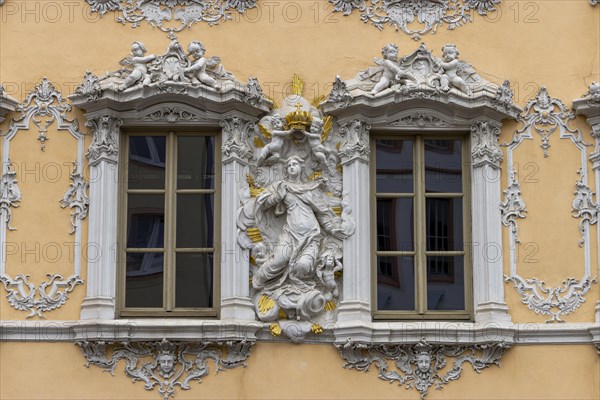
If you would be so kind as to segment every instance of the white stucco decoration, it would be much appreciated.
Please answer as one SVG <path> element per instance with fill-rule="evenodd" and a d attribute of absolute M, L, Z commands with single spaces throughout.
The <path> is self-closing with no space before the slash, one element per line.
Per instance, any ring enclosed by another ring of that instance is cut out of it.
<path fill-rule="evenodd" d="M 84 284 L 81 277 L 82 243 L 81 221 L 86 217 L 89 200 L 87 194 L 87 183 L 83 176 L 84 138 L 76 119 L 69 119 L 66 114 L 72 109 L 62 95 L 47 78 L 43 78 L 20 104 L 15 108 L 19 115 L 10 122 L 9 128 L 2 140 L 2 178 L 0 200 L 2 215 L 0 222 L 0 281 L 8 292 L 7 298 L 12 307 L 18 310 L 29 312 L 28 318 L 35 316 L 43 318 L 43 313 L 60 307 L 66 303 L 69 294 L 77 285 Z M 48 128 L 55 123 L 58 130 L 66 130 L 77 142 L 77 154 L 71 177 L 72 182 L 62 198 L 57 201 L 61 207 L 71 209 L 69 233 L 74 235 L 74 257 L 73 274 L 64 278 L 59 274 L 47 274 L 48 280 L 37 285 L 28 281 L 30 275 L 18 274 L 13 278 L 7 273 L 6 258 L 7 231 L 12 229 L 10 207 L 15 207 L 21 200 L 21 194 L 18 188 L 16 172 L 12 168 L 10 160 L 10 142 L 20 130 L 29 130 L 31 122 L 37 127 L 41 150 L 45 151 L 46 143 L 50 139 L 47 135 Z"/>
<path fill-rule="evenodd" d="M 587 147 L 590 145 L 584 142 L 580 130 L 569 128 L 569 122 L 576 117 L 564 104 L 561 100 L 551 97 L 546 88 L 542 86 L 537 96 L 529 101 L 519 119 L 523 127 L 515 131 L 512 141 L 503 145 L 507 148 L 507 163 L 512 172 L 508 177 L 508 185 L 505 191 L 505 200 L 500 205 L 503 221 L 506 226 L 510 226 L 509 238 L 510 272 L 505 278 L 506 282 L 511 282 L 521 297 L 522 303 L 535 313 L 551 317 L 545 322 L 563 322 L 561 317 L 575 312 L 586 300 L 585 296 L 597 279 L 591 275 L 590 255 L 591 251 L 590 236 L 590 225 L 597 223 L 599 206 L 588 184 L 587 171 Z M 571 205 L 571 211 L 574 218 L 580 219 L 579 226 L 581 234 L 579 246 L 583 248 L 584 256 L 583 276 L 579 279 L 567 277 L 560 286 L 550 286 L 537 277 L 525 278 L 519 272 L 517 266 L 517 252 L 520 245 L 518 225 L 517 220 L 526 217 L 525 202 L 521 196 L 522 190 L 514 172 L 514 153 L 524 140 L 533 140 L 535 132 L 541 136 L 541 146 L 545 157 L 549 157 L 550 135 L 557 131 L 560 139 L 569 139 L 581 153 L 581 167 L 577 172 L 579 178 L 575 183 L 574 199 Z"/>
<path fill-rule="evenodd" d="M 343 197 L 343 189 L 336 143 L 340 143 L 340 138 L 331 134 L 332 120 L 301 96 L 303 82 L 295 75 L 293 85 L 293 94 L 284 99 L 283 104 L 261 119 L 250 142 L 256 160 L 251 166 L 248 178 L 249 186 L 241 191 L 241 207 L 238 214 L 239 244 L 251 251 L 253 301 L 259 321 L 272 322 L 271 331 L 276 336 L 282 333 L 294 341 L 302 340 L 308 332 L 321 333 L 324 327 L 335 321 L 336 307 L 342 288 L 338 278 L 342 271 L 342 240 L 355 233 L 350 205 Z"/>

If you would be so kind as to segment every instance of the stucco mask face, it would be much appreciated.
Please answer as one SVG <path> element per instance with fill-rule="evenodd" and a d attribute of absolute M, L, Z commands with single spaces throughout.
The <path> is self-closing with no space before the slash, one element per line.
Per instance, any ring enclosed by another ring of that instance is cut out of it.
<path fill-rule="evenodd" d="M 163 355 L 159 356 L 158 360 L 160 371 L 163 376 L 166 376 L 170 375 L 174 367 L 174 359 L 172 355 Z"/>
<path fill-rule="evenodd" d="M 431 365 L 431 360 L 428 354 L 419 354 L 417 357 L 417 367 L 420 372 L 424 373 L 428 373 Z"/>

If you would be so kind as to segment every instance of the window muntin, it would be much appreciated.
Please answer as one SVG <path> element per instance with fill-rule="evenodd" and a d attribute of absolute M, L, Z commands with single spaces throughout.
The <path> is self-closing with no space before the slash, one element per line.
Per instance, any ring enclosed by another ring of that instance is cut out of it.
<path fill-rule="evenodd" d="M 374 135 L 372 141 L 372 174 L 375 190 L 372 194 L 372 234 L 374 251 L 372 261 L 375 273 L 373 297 L 374 318 L 385 319 L 445 318 L 450 319 L 470 319 L 472 314 L 470 257 L 465 247 L 469 233 L 469 168 L 463 160 L 467 160 L 467 139 L 463 136 L 448 136 L 440 137 L 424 135 L 382 136 Z"/>
<path fill-rule="evenodd" d="M 215 245 L 219 227 L 219 181 L 216 167 L 218 163 L 218 137 L 204 133 L 173 132 L 163 133 L 132 132 L 124 136 L 122 147 L 127 159 L 123 162 L 121 196 L 121 219 L 119 241 L 126 246 L 120 246 L 120 289 L 119 304 L 120 316 L 183 316 L 188 315 L 217 316 L 215 302 L 218 298 L 218 274 Z"/>

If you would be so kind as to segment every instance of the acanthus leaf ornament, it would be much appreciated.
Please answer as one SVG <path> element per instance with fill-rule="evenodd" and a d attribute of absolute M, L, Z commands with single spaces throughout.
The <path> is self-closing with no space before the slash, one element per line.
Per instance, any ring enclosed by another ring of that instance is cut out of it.
<path fill-rule="evenodd" d="M 143 120 L 150 121 L 159 121 L 164 120 L 170 123 L 182 122 L 187 121 L 202 121 L 204 118 L 182 108 L 173 106 L 164 106 L 159 109 L 148 114 L 143 117 Z"/>
<path fill-rule="evenodd" d="M 74 166 L 73 171 L 70 175 L 71 183 L 60 202 L 61 207 L 71 209 L 71 223 L 72 227 L 69 233 L 74 234 L 79 225 L 77 221 L 85 219 L 88 213 L 90 199 L 88 194 L 89 188 L 89 184 L 85 179 L 83 175 L 79 170 L 77 162 L 74 162 Z"/>
<path fill-rule="evenodd" d="M 243 120 L 237 116 L 233 116 L 221 120 L 220 124 L 223 129 L 223 135 L 224 141 L 222 145 L 223 161 L 233 157 L 244 160 L 251 157 L 252 152 L 248 144 L 248 137 L 250 132 L 254 130 L 255 126 L 254 123 Z"/>
<path fill-rule="evenodd" d="M 12 164 L 9 160 L 5 167 L 5 171 L 2 175 L 0 182 L 0 207 L 1 217 L 5 219 L 7 230 L 17 230 L 11 226 L 12 214 L 11 208 L 18 208 L 21 200 L 21 193 L 17 183 L 16 172 Z"/>
<path fill-rule="evenodd" d="M 340 156 L 344 162 L 357 158 L 367 161 L 369 158 L 370 153 L 369 138 L 369 132 L 371 128 L 371 125 L 358 119 L 341 126 L 338 130 L 344 139 L 345 139 L 340 148 Z"/>
<path fill-rule="evenodd" d="M 415 40 L 420 39 L 422 35 L 429 33 L 433 34 L 445 23 L 450 31 L 471 21 L 470 10 L 476 10 L 479 15 L 485 15 L 489 12 L 494 12 L 501 0 L 369 0 L 328 0 L 333 6 L 335 12 L 341 12 L 345 15 L 350 15 L 354 9 L 359 10 L 361 20 L 374 26 L 380 30 L 389 25 L 397 31 L 401 31 L 409 35 Z"/>
<path fill-rule="evenodd" d="M 99 84 L 99 78 L 95 75 L 89 71 L 86 71 L 83 82 L 75 89 L 75 94 L 81 96 L 86 99 L 86 101 L 92 102 L 98 100 L 102 95 L 102 91 Z"/>
<path fill-rule="evenodd" d="M 584 245 L 587 226 L 595 224 L 598 222 L 598 215 L 600 208 L 600 204 L 594 200 L 594 193 L 587 184 L 584 175 L 580 168 L 578 172 L 581 178 L 576 182 L 574 195 L 575 197 L 572 206 L 572 216 L 575 218 L 581 219 L 580 224 L 580 231 L 582 238 L 579 242 L 580 247 Z"/>
<path fill-rule="evenodd" d="M 13 122 L 20 122 L 31 119 L 38 128 L 39 133 L 38 138 L 40 142 L 41 150 L 44 151 L 46 143 L 49 139 L 47 135 L 48 128 L 57 120 L 64 121 L 73 124 L 78 124 L 73 120 L 69 120 L 65 114 L 71 110 L 71 105 L 66 103 L 62 95 L 47 78 L 43 78 L 28 95 L 26 99 L 17 107 L 17 111 L 21 113 L 20 117 L 16 118 Z"/>
<path fill-rule="evenodd" d="M 330 93 L 326 101 L 334 104 L 338 108 L 347 107 L 354 100 L 351 94 L 348 90 L 346 84 L 342 81 L 340 76 L 338 74 L 335 79 Z"/>
<path fill-rule="evenodd" d="M 246 93 L 244 96 L 244 101 L 249 104 L 253 106 L 258 106 L 265 100 L 265 96 L 261 87 L 256 77 L 249 77 L 249 80 L 245 87 Z"/>
<path fill-rule="evenodd" d="M 139 27 L 143 21 L 147 22 L 151 26 L 166 32 L 178 32 L 200 22 L 206 23 L 210 26 L 232 19 L 232 11 L 244 14 L 246 10 L 256 6 L 256 0 L 132 0 L 86 0 L 90 7 L 90 11 L 95 12 L 103 16 L 108 12 L 115 11 L 118 15 L 115 21 L 125 24 L 129 24 L 133 28 Z"/>
<path fill-rule="evenodd" d="M 451 381 L 458 380 L 462 373 L 464 363 L 470 364 L 474 371 L 479 373 L 484 369 L 492 365 L 500 366 L 500 360 L 504 352 L 512 346 L 503 342 L 494 342 L 482 344 L 462 345 L 433 345 L 424 340 L 415 344 L 370 344 L 356 343 L 349 340 L 345 343 L 336 345 L 345 362 L 344 368 L 367 372 L 373 363 L 377 368 L 379 379 L 392 383 L 396 382 L 408 390 L 414 388 L 424 400 L 432 386 L 439 390 Z M 443 372 L 448 362 L 448 357 L 454 360 L 449 369 Z M 388 361 L 394 362 L 395 369 L 391 370 Z"/>
<path fill-rule="evenodd" d="M 93 138 L 88 150 L 87 156 L 90 163 L 91 164 L 98 162 L 102 158 L 104 158 L 115 163 L 116 163 L 118 155 L 118 140 L 120 127 L 122 124 L 122 120 L 109 115 L 105 115 L 88 121 L 86 125 L 92 129 Z"/>
<path fill-rule="evenodd" d="M 521 219 L 527 217 L 523 214 L 527 213 L 526 207 L 521 195 L 520 184 L 516 177 L 516 173 L 513 167 L 510 167 L 509 184 L 506 190 L 503 191 L 504 195 L 504 202 L 500 202 L 501 217 L 502 223 L 505 226 L 510 227 L 511 231 L 516 243 L 520 243 L 518 236 L 518 225 L 516 221 L 517 219 Z"/>
<path fill-rule="evenodd" d="M 513 104 L 513 100 L 514 94 L 510 86 L 510 81 L 505 80 L 502 85 L 498 87 L 495 99 L 494 98 L 494 103 L 499 107 L 506 110 L 510 110 Z"/>
<path fill-rule="evenodd" d="M 253 342 L 245 341 L 203 342 L 172 342 L 164 338 L 161 342 L 152 342 L 136 341 L 117 343 L 98 341 L 80 341 L 76 342 L 87 360 L 86 367 L 93 365 L 99 367 L 113 375 L 120 360 L 125 362 L 125 375 L 131 378 L 133 382 L 142 381 L 146 390 L 152 391 L 157 387 L 159 396 L 164 400 L 175 397 L 175 391 L 177 387 L 183 390 L 190 390 L 192 381 L 202 382 L 201 378 L 205 377 L 209 372 L 208 360 L 212 360 L 215 364 L 217 371 L 246 366 L 245 361 L 249 356 Z"/>
<path fill-rule="evenodd" d="M 499 168 L 503 158 L 502 153 L 498 141 L 498 137 L 500 133 L 500 127 L 492 123 L 483 121 L 473 125 L 471 129 L 473 140 L 471 152 L 473 162 L 475 167 L 476 166 L 484 164 L 488 164 L 495 168 Z"/>
<path fill-rule="evenodd" d="M 44 319 L 43 313 L 51 311 L 64 305 L 68 299 L 68 294 L 73 291 L 76 285 L 83 284 L 83 281 L 79 275 L 74 274 L 65 279 L 59 274 L 47 274 L 48 281 L 41 283 L 38 288 L 32 283 L 28 282 L 29 275 L 19 274 L 13 279 L 6 275 L 0 276 L 0 281 L 8 293 L 7 297 L 9 304 L 17 310 L 30 312 L 27 318 L 37 316 Z"/>

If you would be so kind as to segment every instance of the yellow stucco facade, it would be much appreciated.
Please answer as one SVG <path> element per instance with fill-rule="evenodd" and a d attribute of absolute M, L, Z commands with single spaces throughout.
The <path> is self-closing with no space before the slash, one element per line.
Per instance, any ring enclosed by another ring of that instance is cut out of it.
<path fill-rule="evenodd" d="M 176 34 L 184 46 L 193 40 L 202 40 L 209 56 L 218 55 L 225 67 L 242 83 L 256 76 L 266 94 L 279 102 L 289 93 L 292 74 L 298 74 L 305 82 L 304 96 L 308 99 L 328 94 L 336 74 L 344 80 L 371 66 L 385 44 L 397 43 L 400 56 L 411 54 L 422 42 L 439 58 L 443 44 L 454 43 L 460 51 L 460 58 L 470 63 L 483 78 L 499 85 L 510 79 L 515 104 L 523 109 L 544 85 L 550 96 L 561 100 L 569 110 L 574 99 L 582 98 L 592 83 L 600 81 L 600 8 L 585 1 L 501 1 L 486 17 L 473 12 L 473 22 L 449 31 L 445 26 L 416 40 L 388 26 L 381 30 L 360 21 L 358 9 L 348 16 L 334 12 L 328 1 L 258 2 L 257 7 L 213 27 L 201 22 Z M 116 22 L 116 13 L 93 14 L 84 0 L 54 2 L 7 0 L 0 7 L 0 81 L 6 93 L 21 103 L 45 76 L 65 97 L 73 95 L 87 69 L 99 76 L 118 69 L 118 61 L 129 54 L 132 41 L 141 41 L 151 54 L 162 54 L 170 41 L 166 33 L 143 22 L 136 28 Z M 510 283 L 503 283 L 504 295 L 513 328 L 529 340 L 514 343 L 502 356 L 500 366 L 493 365 L 477 374 L 466 364 L 459 379 L 438 390 L 431 386 L 427 396 L 431 399 L 600 399 L 599 319 L 600 285 L 593 282 L 579 309 L 561 317 L 566 322 L 547 324 L 548 316 L 532 312 Z M 116 366 L 114 377 L 93 366 L 85 369 L 86 360 L 72 338 L 51 329 L 85 322 L 80 320 L 81 305 L 86 295 L 89 218 L 81 223 L 83 255 L 80 274 L 85 283 L 75 286 L 64 305 L 29 319 L 28 312 L 16 309 L 6 300 L 7 291 L 0 287 L 0 399 L 122 399 L 161 398 L 124 374 L 124 361 Z M 418 392 L 379 380 L 375 365 L 366 373 L 343 368 L 344 361 L 333 344 L 333 335 L 298 344 L 265 336 L 257 342 L 246 361 L 247 367 L 216 373 L 214 366 L 201 383 L 191 382 L 191 390 L 175 389 L 177 399 L 364 399 L 421 398 Z M 22 196 L 19 208 L 12 207 L 12 224 L 17 230 L 6 231 L 6 274 L 28 274 L 35 284 L 47 280 L 46 274 L 70 275 L 74 267 L 74 235 L 70 235 L 69 208 L 60 209 L 59 203 L 71 181 L 72 162 L 77 157 L 77 141 L 54 123 L 48 128 L 46 148 L 41 152 L 37 126 L 31 123 L 29 129 L 19 130 L 10 143 L 10 155 Z M 570 212 L 582 153 L 568 140 L 562 140 L 557 132 L 550 135 L 549 157 L 544 157 L 539 133 L 524 141 L 514 153 L 514 161 L 527 209 L 527 217 L 519 220 L 519 240 L 516 265 L 522 277 L 536 277 L 554 288 L 570 277 L 581 278 L 586 263 L 578 220 Z M 589 225 L 591 278 L 599 276 L 597 224 Z M 591 154 L 596 140 L 585 117 L 577 116 L 568 126 L 580 130 Z M 510 228 L 502 227 L 503 272 L 510 275 Z M 509 143 L 521 123 L 506 118 L 497 142 Z M 67 115 L 77 120 L 82 131 L 89 134 L 84 111 L 75 106 Z M 508 187 L 506 146 L 503 150 L 501 189 Z M 6 133 L 19 112 L 13 110 L 0 125 L 0 131 Z M 586 158 L 590 188 L 595 191 L 593 164 Z M 180 340 L 175 327 L 167 339 Z M 85 149 L 92 142 L 91 135 L 85 135 Z M 87 165 L 83 174 L 89 179 Z"/>

